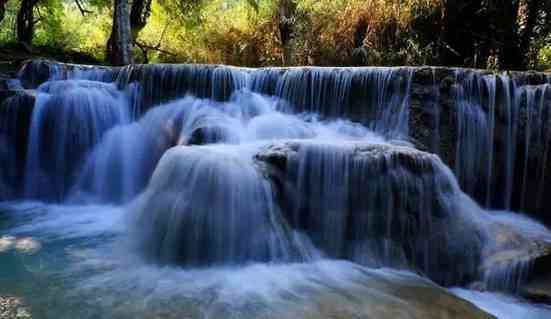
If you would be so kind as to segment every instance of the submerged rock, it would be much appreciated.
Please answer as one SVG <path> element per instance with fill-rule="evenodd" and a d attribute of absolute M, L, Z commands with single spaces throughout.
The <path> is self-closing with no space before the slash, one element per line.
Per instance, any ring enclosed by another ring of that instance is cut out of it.
<path fill-rule="evenodd" d="M 410 273 L 384 270 L 374 270 L 343 262 L 329 262 L 323 261 L 312 264 L 285 266 L 285 273 L 291 280 L 280 283 L 272 283 L 272 291 L 267 294 L 243 296 L 239 290 L 235 291 L 235 298 L 219 296 L 203 311 L 217 318 L 253 318 L 282 319 L 303 318 L 308 319 L 331 318 L 342 319 L 357 318 L 398 319 L 433 319 L 450 318 L 488 319 L 495 318 L 470 303 L 455 296 L 428 281 Z M 258 279 L 259 289 L 265 281 Z M 273 270 L 276 274 L 280 271 L 276 266 Z"/>
<path fill-rule="evenodd" d="M 32 317 L 29 308 L 24 304 L 22 300 L 15 297 L 4 296 L 0 296 L 0 319 L 31 319 Z"/>
<path fill-rule="evenodd" d="M 0 252 L 4 252 L 8 251 L 14 247 L 16 239 L 14 236 L 3 236 L 1 237 L 0 238 Z"/>
<path fill-rule="evenodd" d="M 206 126 L 200 127 L 194 130 L 187 141 L 187 145 L 203 145 L 208 144 L 219 143 L 224 141 L 224 137 L 228 135 L 224 126 L 218 126 L 212 125 L 210 126 Z"/>
<path fill-rule="evenodd" d="M 41 243 L 31 237 L 19 238 L 12 236 L 2 236 L 0 239 L 0 253 L 9 251 L 13 249 L 19 253 L 33 255 L 41 249 Z"/>
<path fill-rule="evenodd" d="M 38 241 L 30 237 L 25 237 L 27 238 L 21 238 L 16 241 L 14 246 L 17 251 L 24 254 L 34 254 L 40 250 L 42 246 Z"/>
<path fill-rule="evenodd" d="M 241 318 L 248 319 L 328 319 L 372 318 L 378 319 L 495 319 L 477 307 L 429 281 L 411 273 L 386 269 L 369 269 L 349 262 L 324 260 L 316 262 L 283 264 L 257 264 L 241 267 L 219 267 L 197 270 L 140 270 L 136 268 L 113 273 L 115 277 L 112 282 L 99 281 L 91 289 L 105 293 L 98 302 L 120 318 L 206 319 L 210 318 L 223 319 Z M 115 293 L 125 299 L 129 295 L 132 299 L 126 299 L 125 307 L 113 309 L 107 297 Z M 133 293 L 126 293 L 130 283 Z M 106 285 L 115 291 L 106 290 Z"/>

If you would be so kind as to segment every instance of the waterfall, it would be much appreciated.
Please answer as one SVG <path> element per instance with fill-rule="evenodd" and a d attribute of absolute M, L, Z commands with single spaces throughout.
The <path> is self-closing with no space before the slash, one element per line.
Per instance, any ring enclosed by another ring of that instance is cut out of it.
<path fill-rule="evenodd" d="M 490 290 L 516 291 L 528 278 L 533 262 L 524 244 L 533 241 L 547 245 L 551 237 L 547 228 L 520 216 L 510 217 L 507 210 L 545 212 L 545 197 L 550 193 L 547 161 L 551 134 L 549 120 L 551 86 L 540 79 L 520 79 L 512 73 L 496 74 L 472 70 L 428 68 L 276 68 L 254 69 L 223 66 L 187 65 L 137 65 L 118 68 L 98 68 L 33 61 L 18 74 L 22 89 L 1 104 L 0 147 L 1 157 L 0 198 L 38 200 L 69 206 L 114 205 L 124 211 L 124 233 L 114 246 L 148 267 L 195 268 L 252 267 L 256 264 L 314 263 L 324 259 L 343 259 L 367 267 L 387 267 L 416 272 L 441 285 L 480 285 Z M 518 261 L 502 251 L 520 253 Z"/>
<path fill-rule="evenodd" d="M 300 68 L 292 69 L 269 68 L 260 70 L 223 66 L 201 65 L 138 65 L 108 70 L 75 66 L 71 69 L 62 69 L 56 64 L 51 64 L 50 71 L 43 69 L 48 67 L 38 61 L 26 65 L 20 73 L 21 79 L 31 78 L 36 74 L 42 74 L 46 79 L 27 81 L 29 86 L 34 86 L 45 81 L 49 75 L 53 79 L 93 79 L 106 82 L 115 82 L 120 87 L 126 87 L 133 83 L 140 83 L 140 88 L 137 98 L 139 104 L 136 108 L 136 113 L 143 114 L 153 106 L 189 95 L 221 101 L 228 100 L 234 92 L 243 89 L 280 98 L 290 104 L 294 112 L 314 112 L 325 117 L 335 118 L 345 116 L 353 120 L 368 124 L 376 131 L 394 137 L 406 138 L 408 134 L 408 112 L 410 87 L 413 75 L 413 68 Z"/>
<path fill-rule="evenodd" d="M 0 165 L 0 199 L 4 200 L 17 198 L 21 191 L 21 186 L 19 181 L 24 178 L 24 171 L 22 166 L 17 164 L 25 161 L 26 151 L 27 131 L 23 128 L 28 127 L 34 103 L 34 96 L 20 92 L 17 92 L 13 95 L 8 97 L 0 103 L 0 150 L 2 161 Z"/>
<path fill-rule="evenodd" d="M 73 183 L 81 162 L 85 160 L 87 154 L 95 144 L 99 142 L 105 132 L 116 125 L 128 122 L 128 109 L 126 98 L 113 85 L 84 80 L 72 81 L 49 81 L 39 87 L 30 126 L 25 183 L 25 196 L 31 198 L 62 199 Z"/>
<path fill-rule="evenodd" d="M 519 94 L 521 101 L 524 105 L 522 114 L 521 115 L 524 133 L 524 145 L 522 157 L 522 166 L 521 193 L 519 201 L 519 205 L 522 210 L 531 209 L 542 210 L 542 199 L 544 191 L 546 174 L 546 163 L 548 155 L 548 146 L 550 142 L 551 133 L 549 130 L 548 124 L 550 113 L 548 101 L 551 96 L 551 84 L 542 84 L 544 85 L 528 86 L 523 87 Z M 530 185 L 530 179 L 536 179 L 535 185 Z"/>
<path fill-rule="evenodd" d="M 363 141 L 351 143 L 330 143 L 322 141 L 312 141 L 304 143 L 292 142 L 274 148 L 277 156 L 285 149 L 289 152 L 283 172 L 275 176 L 284 180 L 278 184 L 283 185 L 284 211 L 293 226 L 305 231 L 315 244 L 331 257 L 350 259 L 371 266 L 413 267 L 421 270 L 431 278 L 443 283 L 459 282 L 476 272 L 481 247 L 486 239 L 481 219 L 484 214 L 481 209 L 461 192 L 452 174 L 435 156 L 413 150 L 408 147 L 392 145 L 367 143 Z M 273 162 L 272 151 L 268 150 L 261 158 Z"/>

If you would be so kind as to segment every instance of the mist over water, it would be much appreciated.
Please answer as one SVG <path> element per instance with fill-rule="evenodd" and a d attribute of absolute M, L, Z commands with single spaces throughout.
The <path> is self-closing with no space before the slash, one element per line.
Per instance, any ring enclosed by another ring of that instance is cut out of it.
<path fill-rule="evenodd" d="M 440 318 L 442 313 L 454 319 L 477 309 L 463 300 L 455 301 L 456 295 L 501 318 L 551 315 L 549 308 L 533 305 L 512 296 L 530 269 L 530 264 L 506 264 L 504 269 L 487 267 L 503 246 L 500 235 L 512 233 L 523 239 L 551 243 L 551 233 L 546 227 L 520 214 L 483 209 L 496 201 L 492 185 L 495 171 L 510 170 L 517 150 L 507 148 L 504 167 L 493 168 L 493 136 L 498 99 L 495 93 L 500 78 L 466 79 L 467 85 L 456 90 L 459 129 L 454 172 L 434 154 L 417 150 L 409 132 L 409 98 L 412 72 L 407 69 L 335 70 L 331 69 L 259 70 L 191 66 L 140 69 L 52 71 L 50 80 L 36 87 L 21 196 L 0 206 L 0 294 L 21 295 L 30 303 L 37 318 L 343 318 L 366 316 L 376 318 Z M 535 123 L 544 87 L 521 94 L 536 113 L 530 117 Z M 10 138 L 0 146 L 4 167 L 18 162 Z M 17 177 L 0 176 L 0 197 L 17 192 Z M 532 143 L 544 143 L 546 131 L 537 125 L 526 138 Z M 493 292 L 480 293 L 461 288 L 449 290 L 440 286 L 468 286 L 474 282 Z M 511 203 L 512 179 L 506 179 L 502 201 L 505 208 Z M 482 200 L 465 194 L 482 189 Z M 513 310 L 503 313 L 501 304 L 507 304 Z M 505 128 L 512 135 L 516 124 Z M 448 308 L 453 301 L 460 310 Z"/>

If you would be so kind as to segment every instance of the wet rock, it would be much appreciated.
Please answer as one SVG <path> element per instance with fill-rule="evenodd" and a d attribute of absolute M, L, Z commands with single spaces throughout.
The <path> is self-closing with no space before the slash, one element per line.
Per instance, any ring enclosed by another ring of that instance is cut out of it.
<path fill-rule="evenodd" d="M 290 225 L 307 233 L 318 247 L 330 256 L 338 258 L 345 258 L 372 266 L 387 266 L 396 267 L 411 266 L 418 269 L 437 282 L 443 284 L 461 283 L 476 274 L 482 234 L 469 215 L 469 211 L 475 211 L 479 208 L 462 196 L 451 174 L 436 155 L 399 145 L 356 142 L 335 144 L 305 141 L 290 141 L 268 145 L 255 156 L 256 160 L 275 186 L 282 211 Z"/>
<path fill-rule="evenodd" d="M 287 142 L 289 143 L 282 143 L 271 145 L 265 148 L 259 153 L 254 156 L 259 161 L 268 163 L 280 169 L 285 169 L 287 162 L 287 160 L 291 155 L 296 154 L 299 144 L 297 143 Z"/>
<path fill-rule="evenodd" d="M 4 236 L 0 237 L 0 253 L 3 252 L 5 252 L 11 250 L 15 244 L 16 240 L 17 239 L 13 236 Z"/>
<path fill-rule="evenodd" d="M 22 300 L 15 297 L 5 296 L 0 296 L 0 319 L 31 319 L 32 317 L 29 309 Z"/>
<path fill-rule="evenodd" d="M 392 162 L 397 166 L 402 165 L 410 169 L 422 171 L 430 170 L 432 161 L 438 161 L 438 157 L 430 153 L 420 151 L 408 146 L 392 144 L 378 144 L 362 142 L 345 142 L 345 145 L 334 145 L 335 151 L 344 150 L 351 153 L 354 158 L 361 160 L 374 162 L 378 161 L 383 162 Z M 298 150 L 302 147 L 317 144 L 306 141 L 289 141 L 285 142 L 275 143 L 265 147 L 262 151 L 254 156 L 257 160 L 275 165 L 279 168 L 284 168 L 290 158 L 297 155 Z M 332 145 L 328 144 L 329 148 Z"/>
<path fill-rule="evenodd" d="M 537 231 L 530 233 L 523 233 L 506 224 L 497 223 L 490 226 L 491 242 L 484 251 L 480 271 L 483 275 L 483 282 L 477 284 L 473 287 L 480 290 L 505 290 L 516 292 L 537 302 L 551 302 L 551 283 L 549 276 L 549 271 L 551 264 L 551 240 L 544 236 L 538 238 Z"/>
<path fill-rule="evenodd" d="M 207 313 L 209 317 L 222 319 L 233 318 L 294 319 L 323 319 L 327 318 L 338 319 L 364 318 L 385 319 L 496 319 L 468 302 L 435 285 L 429 281 L 411 273 L 388 270 L 374 270 L 345 262 L 333 261 L 321 261 L 320 262 L 286 265 L 271 265 L 257 273 L 248 269 L 242 269 L 237 273 L 225 273 L 222 278 L 205 287 L 199 293 L 204 298 L 196 302 L 178 306 L 178 298 L 166 305 L 147 318 L 155 319 L 198 318 Z M 236 282 L 240 288 L 231 287 L 236 275 L 242 276 L 243 272 L 255 281 Z M 229 294 L 209 293 L 212 286 L 218 289 L 232 289 Z M 262 293 L 258 293 L 258 287 L 270 287 L 266 290 L 262 289 Z M 251 266 L 258 269 L 264 266 Z"/>
<path fill-rule="evenodd" d="M 115 70 L 119 70 L 119 68 L 109 68 L 101 66 L 80 65 L 78 64 L 62 63 L 51 60 L 39 60 L 31 60 L 25 61 L 19 71 L 18 76 L 24 88 L 29 89 L 35 89 L 41 84 L 52 79 L 59 80 L 63 80 L 68 78 L 71 72 L 87 70 Z"/>
<path fill-rule="evenodd" d="M 524 297 L 530 300 L 538 303 L 542 303 L 551 304 L 551 273 L 543 276 L 538 276 L 527 283 L 521 286 L 520 290 L 520 294 Z"/>
<path fill-rule="evenodd" d="M 539 240 L 537 239 L 527 237 L 515 230 L 510 226 L 501 223 L 492 224 L 490 232 L 494 234 L 493 239 L 495 243 L 485 252 L 486 259 L 482 267 L 487 268 L 491 267 L 499 263 L 522 259 L 527 260 L 533 260 L 546 255 L 551 254 L 551 243 L 545 240 L 545 238 Z"/>
<path fill-rule="evenodd" d="M 14 246 L 16 250 L 20 253 L 25 254 L 34 254 L 40 250 L 41 248 L 41 243 L 36 240 L 30 237 L 25 237 L 27 238 L 21 238 L 16 241 Z"/>
<path fill-rule="evenodd" d="M 25 254 L 30 255 L 34 254 L 40 250 L 42 246 L 41 243 L 31 237 L 18 238 L 13 236 L 2 236 L 0 239 L 0 252 L 7 252 L 13 249 L 17 252 L 21 254 Z"/>
<path fill-rule="evenodd" d="M 200 145 L 218 143 L 224 140 L 224 138 L 227 134 L 227 130 L 223 127 L 219 126 L 203 126 L 205 127 L 200 127 L 194 130 L 187 141 L 187 145 Z"/>
<path fill-rule="evenodd" d="M 54 69 L 62 69 L 60 68 L 56 68 L 57 65 L 63 65 L 54 61 L 40 60 L 31 60 L 24 63 L 23 64 L 19 74 L 24 87 L 27 88 L 36 88 L 40 84 L 48 80 L 52 74 Z M 64 66 L 63 69 L 67 69 Z"/>

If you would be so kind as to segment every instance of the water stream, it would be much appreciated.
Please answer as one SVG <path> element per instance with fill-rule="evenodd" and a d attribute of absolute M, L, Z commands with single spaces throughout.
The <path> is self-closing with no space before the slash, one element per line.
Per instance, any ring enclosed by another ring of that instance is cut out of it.
<path fill-rule="evenodd" d="M 458 71 L 458 83 L 466 83 L 451 96 L 457 101 L 458 140 L 453 171 L 437 155 L 418 150 L 410 134 L 410 98 L 413 69 L 275 69 L 257 70 L 195 66 L 147 66 L 109 70 L 85 69 L 67 70 L 53 66 L 47 82 L 37 83 L 23 166 L 14 127 L 21 103 L 13 98 L 4 103 L 0 120 L 11 119 L 0 127 L 0 167 L 11 172 L 23 172 L 0 175 L 0 198 L 10 199 L 0 204 L 0 295 L 19 295 L 30 305 L 34 318 L 465 318 L 485 318 L 480 309 L 501 318 L 550 318 L 551 308 L 522 300 L 515 292 L 531 264 L 510 262 L 505 268 L 484 268 L 488 257 L 501 248 L 504 229 L 523 239 L 551 243 L 551 230 L 521 214 L 489 210 L 497 201 L 504 210 L 511 208 L 516 153 L 525 152 L 520 204 L 527 202 L 528 162 L 544 172 L 550 126 L 538 124 L 549 85 L 519 89 L 505 85 L 504 77 L 467 78 Z M 529 106 L 525 149 L 516 150 L 517 113 L 522 102 Z M 494 145 L 497 118 L 505 117 L 505 139 L 513 142 L 498 154 L 506 158 L 496 167 Z M 527 154 L 535 144 L 543 148 L 543 158 L 532 158 Z M 475 283 L 490 291 L 466 290 Z M 21 82 L 37 82 L 26 73 Z M 506 181 L 494 188 L 496 175 Z"/>

